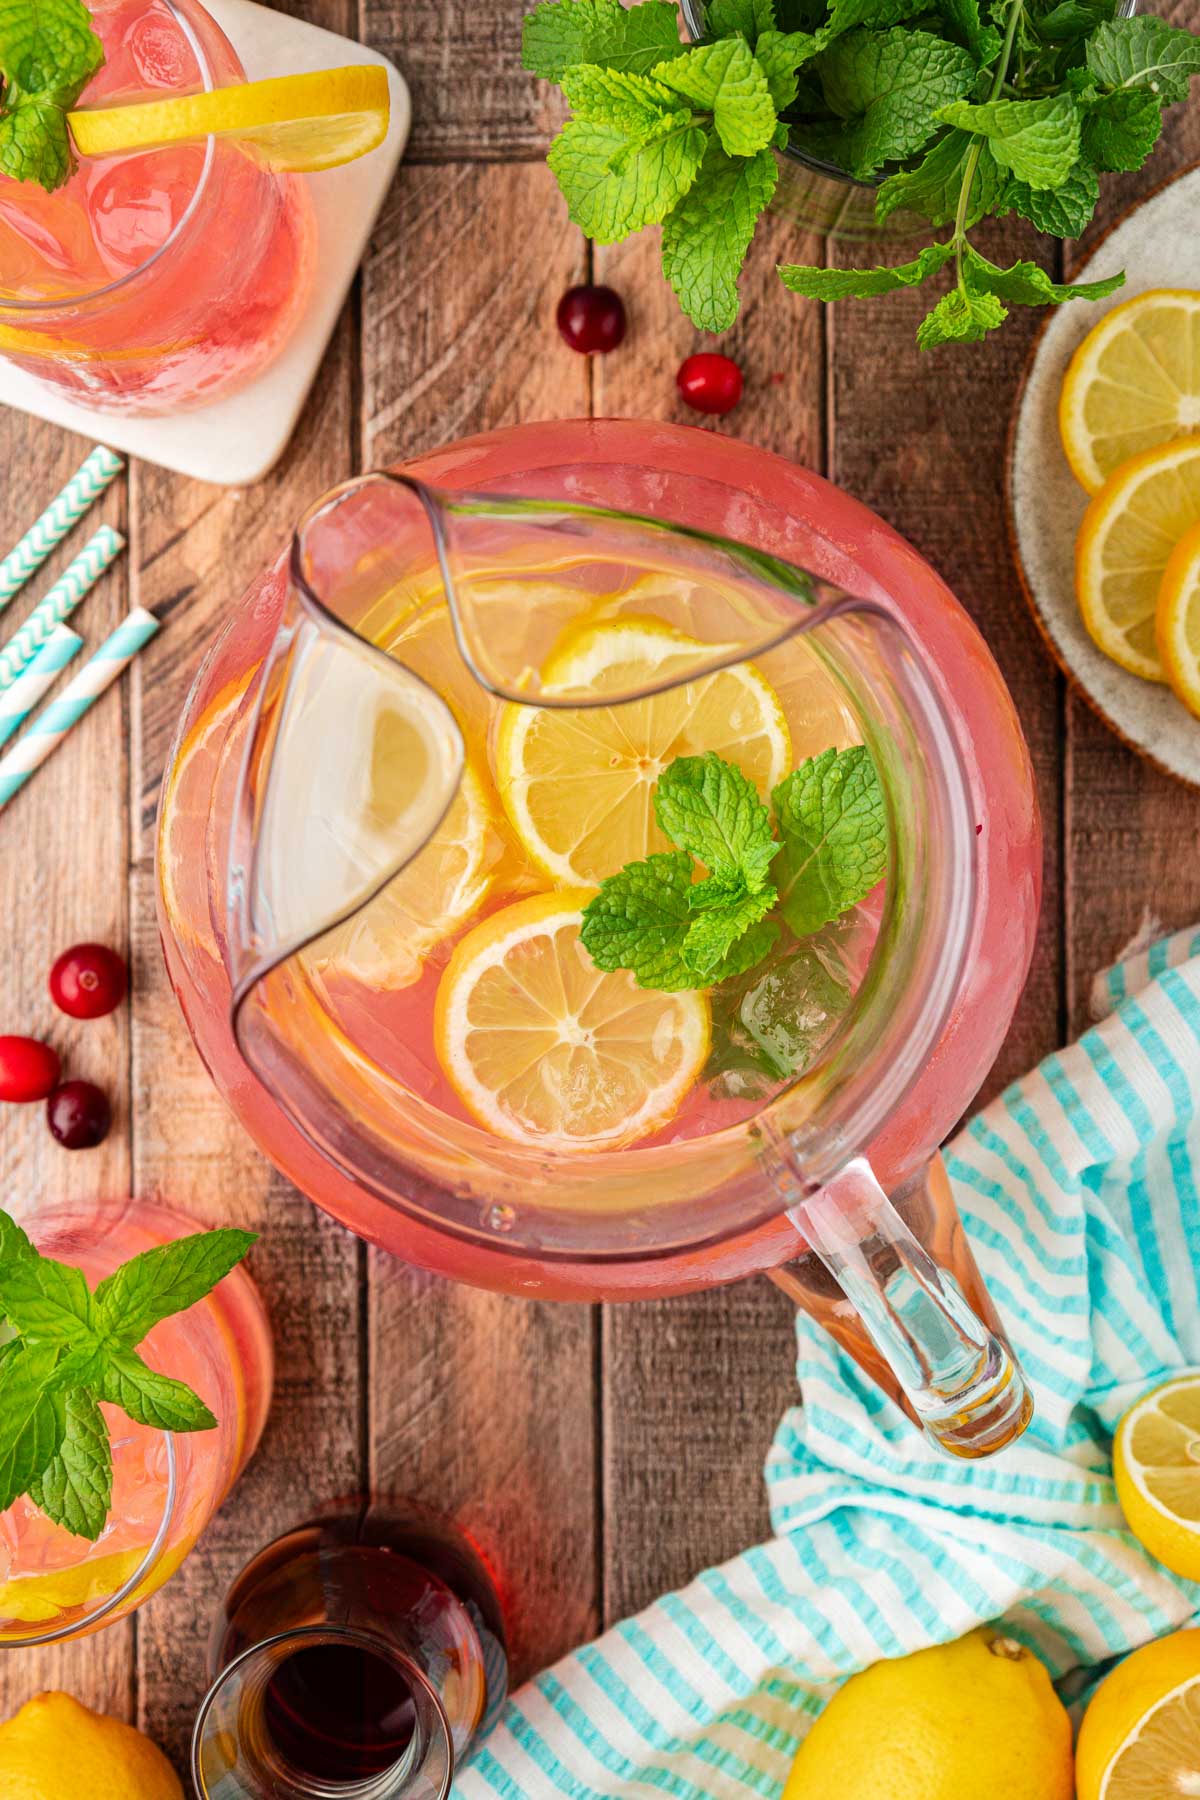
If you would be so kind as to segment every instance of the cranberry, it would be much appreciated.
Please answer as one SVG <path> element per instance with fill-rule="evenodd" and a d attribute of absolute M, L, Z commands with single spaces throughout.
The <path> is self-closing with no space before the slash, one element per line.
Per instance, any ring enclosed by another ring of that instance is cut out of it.
<path fill-rule="evenodd" d="M 47 1101 L 47 1118 L 51 1133 L 60 1144 L 71 1150 L 90 1148 L 100 1143 L 108 1133 L 111 1121 L 111 1112 L 107 1096 L 96 1085 L 80 1080 L 71 1080 L 56 1088 Z"/>
<path fill-rule="evenodd" d="M 67 949 L 55 962 L 49 975 L 49 990 L 55 1005 L 69 1016 L 80 1019 L 91 1019 L 106 1015 L 118 1006 L 125 995 L 127 984 L 127 968 L 123 959 L 106 946 L 96 943 L 82 943 Z"/>
<path fill-rule="evenodd" d="M 556 319 L 559 332 L 569 347 L 582 354 L 606 353 L 616 348 L 622 341 L 626 332 L 626 316 L 622 299 L 613 289 L 602 285 L 580 285 L 567 290 L 558 304 Z"/>
<path fill-rule="evenodd" d="M 58 1083 L 60 1072 L 60 1058 L 53 1048 L 37 1039 L 16 1035 L 0 1035 L 0 1101 L 21 1103 L 37 1101 L 46 1098 Z"/>
<path fill-rule="evenodd" d="M 681 365 L 676 378 L 680 394 L 689 406 L 704 413 L 722 415 L 732 410 L 740 401 L 743 391 L 743 377 L 739 366 L 726 356 L 715 353 L 699 353 L 687 358 Z"/>

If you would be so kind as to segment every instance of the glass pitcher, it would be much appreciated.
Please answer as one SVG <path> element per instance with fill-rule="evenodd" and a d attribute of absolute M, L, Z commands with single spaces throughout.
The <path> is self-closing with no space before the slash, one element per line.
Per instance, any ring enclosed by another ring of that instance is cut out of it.
<path fill-rule="evenodd" d="M 935 1149 L 977 1091 L 1005 1033 L 1032 952 L 1041 846 L 1029 758 L 1009 697 L 982 640 L 930 568 L 874 515 L 819 478 L 747 446 L 688 428 L 583 420 L 504 431 L 339 487 L 305 515 L 288 550 L 231 615 L 198 674 L 167 770 L 160 816 L 160 914 L 169 973 L 212 1076 L 261 1147 L 312 1199 L 358 1232 L 418 1265 L 480 1285 L 555 1298 L 627 1299 L 772 1272 L 951 1454 L 989 1455 L 1024 1429 L 1032 1404 L 967 1247 Z M 719 847 L 690 866 L 664 828 L 660 793 L 680 757 L 701 787 L 717 756 L 753 813 L 794 778 L 809 798 L 798 861 L 769 867 L 800 907 L 748 905 L 754 931 L 708 950 L 705 982 L 588 949 L 599 885 L 632 862 L 672 881 L 695 916 L 726 904 Z M 850 906 L 814 892 L 840 841 L 829 764 L 870 785 L 884 822 Z"/>

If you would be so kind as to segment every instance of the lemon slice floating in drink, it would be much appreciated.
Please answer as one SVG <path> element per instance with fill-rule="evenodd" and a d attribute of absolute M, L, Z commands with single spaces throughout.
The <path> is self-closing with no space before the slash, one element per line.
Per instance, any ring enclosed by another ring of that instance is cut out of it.
<path fill-rule="evenodd" d="M 639 988 L 629 972 L 604 973 L 596 968 L 580 940 L 582 910 L 593 894 L 585 888 L 535 896 L 500 910 L 471 930 L 455 949 L 439 986 L 434 1019 L 434 1046 L 447 1077 L 472 1116 L 496 1135 L 550 1151 L 611 1150 L 654 1132 L 670 1120 L 700 1074 L 710 1050 L 710 1013 L 707 997 L 695 991 L 665 993 Z"/>
<path fill-rule="evenodd" d="M 111 108 L 82 109 L 67 116 L 76 149 L 85 156 L 99 157 L 214 136 L 233 139 L 253 151 L 269 167 L 277 171 L 316 172 L 352 161 L 381 145 L 388 132 L 390 109 L 387 70 L 380 64 L 368 64 L 290 75 Z"/>
<path fill-rule="evenodd" d="M 496 745 L 496 772 L 501 801 L 530 858 L 555 881 L 579 884 L 598 882 L 630 862 L 670 847 L 653 814 L 653 793 L 660 773 L 675 757 L 713 752 L 736 764 L 761 792 L 768 792 L 791 768 L 791 745 L 784 711 L 773 689 L 749 662 L 687 680 L 687 669 L 712 660 L 715 650 L 654 618 L 625 618 L 582 626 L 569 632 L 541 673 L 547 691 L 626 695 L 676 675 L 681 684 L 649 698 L 596 707 L 562 709 L 510 704 L 503 709 Z"/>

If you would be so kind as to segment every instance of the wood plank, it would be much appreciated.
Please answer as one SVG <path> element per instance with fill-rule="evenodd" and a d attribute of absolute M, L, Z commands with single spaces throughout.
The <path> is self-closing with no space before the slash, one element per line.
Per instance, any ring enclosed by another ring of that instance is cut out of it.
<path fill-rule="evenodd" d="M 504 1578 L 518 1679 L 592 1634 L 597 1622 L 594 1345 L 590 1308 L 541 1305 L 446 1284 L 372 1251 L 368 1353 L 373 1486 L 411 1494 L 461 1519 L 493 1553 Z M 529 419 L 581 414 L 587 411 L 586 365 L 563 346 L 552 321 L 561 291 L 584 274 L 583 244 L 558 202 L 549 171 L 540 163 L 405 167 L 375 236 L 363 278 L 364 462 L 369 465 L 408 457 L 478 431 Z"/>
<path fill-rule="evenodd" d="M 49 1204 L 127 1190 L 130 1170 L 130 1115 L 125 1089 L 131 1042 L 128 1008 L 93 1022 L 70 1021 L 53 1006 L 45 986 L 53 958 L 75 941 L 98 940 L 127 951 L 130 929 L 125 875 L 128 855 L 127 682 L 96 705 L 50 761 L 0 815 L 0 903 L 7 926 L 6 999 L 1 1030 L 44 1036 L 59 1049 L 66 1075 L 94 1080 L 113 1101 L 113 1126 L 103 1145 L 86 1152 L 65 1151 L 50 1138 L 43 1105 L 0 1108 L 0 1192 L 5 1206 L 20 1217 Z M 0 1719 L 45 1687 L 63 1687 L 90 1705 L 132 1717 L 134 1665 L 132 1627 L 123 1622 L 90 1639 L 0 1656 Z M 7 474 L 0 500 L 0 555 L 18 539 L 87 454 L 88 443 L 14 412 L 0 412 L 0 465 Z M 0 618 L 0 637 L 6 640 L 101 521 L 125 529 L 126 499 L 123 477 Z M 93 648 L 128 608 L 129 561 L 123 557 L 89 596 L 73 622 Z"/>
<path fill-rule="evenodd" d="M 414 119 L 408 157 L 410 161 L 454 162 L 541 158 L 547 140 L 565 111 L 556 88 L 525 73 L 520 63 L 521 21 L 527 7 L 516 0 L 362 0 L 363 39 L 397 63 L 412 89 Z M 541 244 L 524 233 L 514 243 Z"/>
<path fill-rule="evenodd" d="M 1068 996 L 1072 1034 L 1088 1024 L 1088 995 L 1093 978 L 1146 923 L 1176 929 L 1200 918 L 1200 793 L 1172 780 L 1126 748 L 1080 696 L 1070 693 L 1066 704 L 1067 776 L 1065 825 L 1068 865 L 1066 928 Z M 1192 103 L 1169 109 L 1163 140 L 1142 171 L 1103 178 L 1101 203 L 1093 227 L 1078 246 L 1068 246 L 1068 272 L 1072 272 L 1100 231 L 1175 171 L 1200 159 L 1200 112 L 1193 92 Z M 1195 7 L 1186 0 L 1169 0 L 1153 9 L 1174 24 L 1196 27 Z"/>

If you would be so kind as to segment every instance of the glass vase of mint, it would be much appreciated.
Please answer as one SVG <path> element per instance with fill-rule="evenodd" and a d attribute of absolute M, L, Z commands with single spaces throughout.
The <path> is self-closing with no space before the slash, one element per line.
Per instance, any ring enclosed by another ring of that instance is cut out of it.
<path fill-rule="evenodd" d="M 971 235 L 985 217 L 1017 214 L 1050 238 L 1077 238 L 1093 217 L 1104 173 L 1141 168 L 1158 140 L 1165 106 L 1184 101 L 1200 64 L 1200 35 L 1136 9 L 1136 0 L 684 0 L 685 22 L 698 41 L 685 45 L 668 0 L 544 0 L 525 19 L 523 58 L 529 71 L 559 83 L 572 112 L 548 155 L 573 220 L 597 243 L 613 243 L 651 224 L 662 225 L 662 270 L 689 319 L 704 331 L 725 331 L 737 318 L 739 277 L 761 213 L 776 201 L 803 224 L 850 236 L 897 228 L 925 233 L 929 241 L 905 262 L 855 270 L 789 262 L 777 270 L 785 288 L 822 301 L 880 296 L 926 283 L 937 284 L 916 338 L 921 349 L 977 341 L 1003 324 L 1012 308 L 1101 298 L 1124 281 L 1058 283 L 1031 257 L 1002 268 L 980 252 Z"/>
<path fill-rule="evenodd" d="M 178 1568 L 240 1474 L 260 1438 L 272 1387 L 271 1339 L 262 1301 L 240 1264 L 255 1236 L 235 1228 L 197 1233 L 187 1220 L 157 1203 L 78 1203 L 40 1210 L 23 1227 L 0 1209 L 0 1646 L 23 1647 L 84 1635 L 126 1615 L 150 1597 Z"/>

